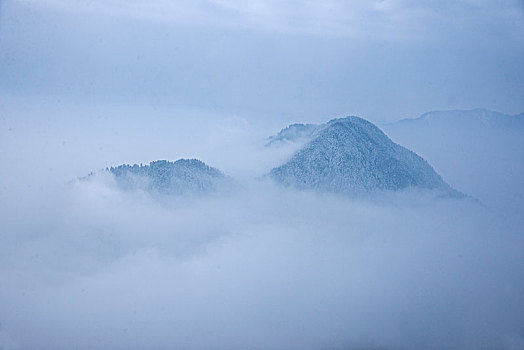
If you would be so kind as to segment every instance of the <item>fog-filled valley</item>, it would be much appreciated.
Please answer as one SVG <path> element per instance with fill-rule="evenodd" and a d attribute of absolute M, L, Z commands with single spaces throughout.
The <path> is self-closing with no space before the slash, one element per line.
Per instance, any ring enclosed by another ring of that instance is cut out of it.
<path fill-rule="evenodd" d="M 327 192 L 300 190 L 276 184 L 264 175 L 290 158 L 300 146 L 291 142 L 267 147 L 268 137 L 286 125 L 257 124 L 238 117 L 212 116 L 193 111 L 83 107 L 71 105 L 33 104 L 28 107 L 16 99 L 3 105 L 1 137 L 3 167 L 1 173 L 1 283 L 0 343 L 4 349 L 180 348 L 185 349 L 404 349 L 436 348 L 487 349 L 519 349 L 524 346 L 523 205 L 519 199 L 522 177 L 496 178 L 518 166 L 524 152 L 519 146 L 501 158 L 486 152 L 486 143 L 474 148 L 468 137 L 463 149 L 471 159 L 469 173 L 458 167 L 437 167 L 455 162 L 458 155 L 412 142 L 412 149 L 423 154 L 447 182 L 474 198 L 443 198 L 419 189 L 380 193 L 370 197 L 356 197 Z M 159 159 L 175 160 L 182 158 L 198 158 L 235 179 L 235 189 L 204 195 L 159 195 L 142 190 L 123 190 L 110 172 L 84 178 L 88 173 L 123 163 L 145 163 Z M 502 136 L 491 145 L 499 149 L 517 140 Z M 403 140 L 421 140 L 419 135 L 406 128 Z M 475 186 L 488 179 L 496 183 L 474 193 Z M 75 124 L 64 122 L 63 115 L 75 113 Z M 510 210 L 498 205 L 502 199 L 515 206 Z M 41 117 L 37 123 L 27 123 L 37 113 Z M 494 171 L 485 173 L 487 162 Z"/>

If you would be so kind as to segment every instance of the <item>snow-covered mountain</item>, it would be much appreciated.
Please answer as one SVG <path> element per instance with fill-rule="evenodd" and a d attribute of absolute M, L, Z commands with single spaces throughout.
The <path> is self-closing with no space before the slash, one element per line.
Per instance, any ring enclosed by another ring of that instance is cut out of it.
<path fill-rule="evenodd" d="M 178 195 L 185 194 L 202 194 L 214 192 L 231 184 L 232 180 L 217 169 L 209 166 L 197 159 L 181 159 L 174 162 L 163 160 L 154 161 L 147 165 L 129 165 L 125 164 L 120 166 L 108 168 L 105 170 L 113 174 L 118 186 L 125 190 L 139 189 L 157 193 Z"/>
<path fill-rule="evenodd" d="M 310 134 L 311 140 L 286 163 L 272 170 L 268 176 L 279 183 L 302 189 L 310 189 L 340 193 L 356 194 L 374 191 L 395 191 L 410 187 L 434 190 L 438 190 L 447 194 L 460 195 L 460 193 L 448 186 L 426 161 L 413 152 L 393 142 L 375 125 L 359 117 L 349 117 L 332 120 L 325 124 L 316 126 L 314 131 Z"/>

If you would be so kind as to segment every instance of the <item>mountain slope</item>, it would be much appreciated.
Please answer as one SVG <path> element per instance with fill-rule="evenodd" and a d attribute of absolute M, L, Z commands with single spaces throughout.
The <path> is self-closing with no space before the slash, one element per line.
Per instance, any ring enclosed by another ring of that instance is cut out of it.
<path fill-rule="evenodd" d="M 426 161 L 411 151 L 393 142 L 375 125 L 361 118 L 355 117 L 349 117 L 333 120 L 319 127 L 313 135 L 311 140 L 286 163 L 279 167 L 272 169 L 269 176 L 278 183 L 303 189 L 310 189 L 340 193 L 354 194 L 375 191 L 395 191 L 410 187 L 437 190 L 459 194 L 450 188 Z"/>
<path fill-rule="evenodd" d="M 152 162 L 148 165 L 129 165 L 125 164 L 120 166 L 107 168 L 106 170 L 115 176 L 114 177 L 118 185 L 123 189 L 128 190 L 139 189 L 157 193 L 181 195 L 182 194 L 201 194 L 214 192 L 230 183 L 231 179 L 217 169 L 209 166 L 197 159 L 181 159 L 174 162 L 164 160 L 160 160 Z"/>

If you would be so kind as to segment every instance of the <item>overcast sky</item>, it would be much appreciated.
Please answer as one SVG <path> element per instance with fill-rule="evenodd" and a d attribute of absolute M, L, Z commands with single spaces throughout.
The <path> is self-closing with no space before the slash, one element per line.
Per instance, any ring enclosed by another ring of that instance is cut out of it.
<path fill-rule="evenodd" d="M 0 98 L 10 96 L 28 96 L 86 104 L 109 104 L 142 105 L 199 109 L 236 115 L 249 119 L 266 119 L 287 121 L 320 121 L 343 115 L 359 115 L 374 121 L 388 121 L 415 116 L 430 110 L 483 107 L 511 114 L 524 112 L 524 2 L 508 0 L 494 1 L 470 0 L 453 1 L 365 0 L 292 1 L 218 0 L 182 1 L 178 0 L 9 0 L 0 2 Z"/>

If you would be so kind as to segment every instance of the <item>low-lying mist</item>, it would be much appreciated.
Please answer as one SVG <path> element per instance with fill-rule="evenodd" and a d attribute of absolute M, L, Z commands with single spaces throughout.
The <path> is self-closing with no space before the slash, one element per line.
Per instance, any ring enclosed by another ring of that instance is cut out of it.
<path fill-rule="evenodd" d="M 0 201 L 0 349 L 448 349 L 522 349 L 524 345 L 524 217 L 469 200 L 437 198 L 426 192 L 406 192 L 362 199 L 294 190 L 278 186 L 261 177 L 293 152 L 293 148 L 264 148 L 264 137 L 277 131 L 272 124 L 257 128 L 241 118 L 173 117 L 151 114 L 146 118 L 123 117 L 119 119 L 100 117 L 96 128 L 77 116 L 74 125 L 67 117 L 68 109 L 32 123 L 24 123 L 23 112 L 14 109 L 2 119 L 2 161 Z M 95 176 L 83 181 L 74 180 L 94 170 L 121 163 L 196 157 L 236 178 L 240 186 L 229 194 L 160 198 L 143 191 L 121 191 L 109 174 Z"/>

